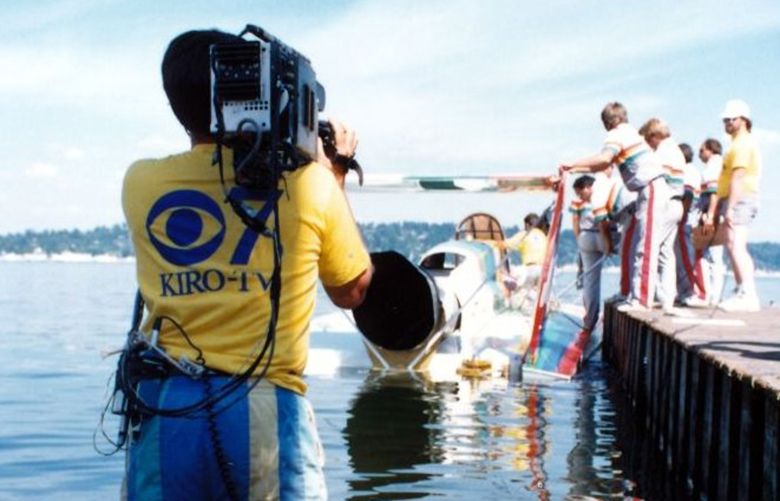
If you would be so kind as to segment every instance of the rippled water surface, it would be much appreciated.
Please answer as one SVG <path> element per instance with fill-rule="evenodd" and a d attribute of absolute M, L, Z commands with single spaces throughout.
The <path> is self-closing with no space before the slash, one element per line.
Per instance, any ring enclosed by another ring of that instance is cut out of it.
<path fill-rule="evenodd" d="M 312 377 L 307 380 L 327 458 L 326 474 L 331 499 L 526 499 L 603 498 L 631 496 L 660 499 L 675 494 L 665 483 L 620 390 L 597 360 L 575 382 L 527 382 L 515 388 L 503 383 L 434 383 L 418 377 L 383 377 L 364 369 L 343 370 L 333 377 Z M 70 263 L 0 263 L 0 499 L 116 499 L 123 472 L 122 454 L 104 458 L 93 450 L 92 437 L 104 400 L 107 382 L 117 360 L 101 360 L 100 351 L 121 344 L 129 324 L 129 315 L 134 293 L 134 266 L 130 264 Z M 763 298 L 778 294 L 777 280 L 761 280 Z M 327 304 L 320 305 L 319 313 L 330 311 Z"/>

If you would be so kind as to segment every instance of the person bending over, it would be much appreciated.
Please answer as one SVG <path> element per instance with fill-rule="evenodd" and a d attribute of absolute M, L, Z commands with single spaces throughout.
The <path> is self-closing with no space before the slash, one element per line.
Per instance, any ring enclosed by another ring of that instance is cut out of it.
<path fill-rule="evenodd" d="M 624 310 L 650 307 L 654 297 L 663 214 L 667 212 L 667 206 L 671 196 L 660 164 L 645 141 L 628 122 L 627 109 L 620 102 L 610 102 L 604 108 L 600 116 L 607 133 L 602 150 L 596 154 L 571 162 L 561 164 L 560 169 L 576 172 L 597 172 L 605 170 L 613 163 L 617 165 L 626 188 L 637 194 L 635 216 L 637 220 L 636 231 L 636 249 L 632 271 L 630 295 L 626 303 L 618 308 Z"/>

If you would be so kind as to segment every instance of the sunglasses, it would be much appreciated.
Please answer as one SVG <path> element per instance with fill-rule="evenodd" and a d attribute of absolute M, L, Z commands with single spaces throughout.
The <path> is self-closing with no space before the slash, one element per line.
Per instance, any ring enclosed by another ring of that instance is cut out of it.
<path fill-rule="evenodd" d="M 722 119 L 724 123 L 727 123 L 732 122 L 740 118 L 741 117 L 732 117 L 728 118 L 724 118 Z"/>

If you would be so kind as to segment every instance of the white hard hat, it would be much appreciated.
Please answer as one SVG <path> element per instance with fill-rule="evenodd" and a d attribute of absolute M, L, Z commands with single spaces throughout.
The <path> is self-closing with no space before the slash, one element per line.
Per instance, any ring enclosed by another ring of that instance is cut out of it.
<path fill-rule="evenodd" d="M 727 102 L 724 109 L 721 114 L 721 119 L 743 117 L 747 119 L 751 119 L 750 109 L 746 102 L 740 99 L 732 99 Z"/>

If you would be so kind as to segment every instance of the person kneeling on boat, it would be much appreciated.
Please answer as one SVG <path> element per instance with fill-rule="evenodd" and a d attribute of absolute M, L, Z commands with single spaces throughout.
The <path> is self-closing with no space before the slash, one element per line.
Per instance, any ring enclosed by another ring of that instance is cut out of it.
<path fill-rule="evenodd" d="M 520 255 L 521 265 L 512 267 L 511 276 L 508 280 L 514 284 L 506 284 L 512 288 L 526 289 L 535 287 L 538 283 L 545 255 L 547 240 L 546 234 L 538 226 L 541 218 L 535 213 L 528 213 L 524 219 L 524 229 L 518 232 L 511 237 L 497 244 L 502 248 L 515 251 Z"/>
<path fill-rule="evenodd" d="M 277 188 L 282 191 L 271 217 L 274 239 L 249 229 L 226 202 L 218 166 L 213 165 L 217 148 L 210 127 L 210 45 L 248 43 L 236 36 L 212 30 L 184 32 L 169 44 L 162 63 L 163 87 L 176 117 L 190 136 L 193 149 L 160 159 L 138 161 L 127 170 L 121 200 L 137 257 L 137 279 L 147 312 L 142 329 L 170 359 L 200 367 L 197 378 L 177 371 L 175 365 L 164 366 L 155 377 L 142 376 L 136 391 L 144 405 L 138 429 L 130 435 L 123 495 L 130 499 L 326 499 L 323 454 L 303 376 L 309 345 L 309 322 L 314 311 L 318 276 L 332 301 L 341 308 L 354 308 L 362 303 L 372 278 L 372 266 L 343 191 L 345 170 L 336 160 L 353 157 L 358 140 L 354 131 L 332 120 L 336 153 L 330 161 L 319 142 L 319 158 L 284 174 Z M 225 146 L 219 150 L 226 162 L 232 162 L 233 152 Z M 234 183 L 232 169 L 227 168 L 224 182 Z M 197 406 L 197 412 L 183 412 Z"/>

